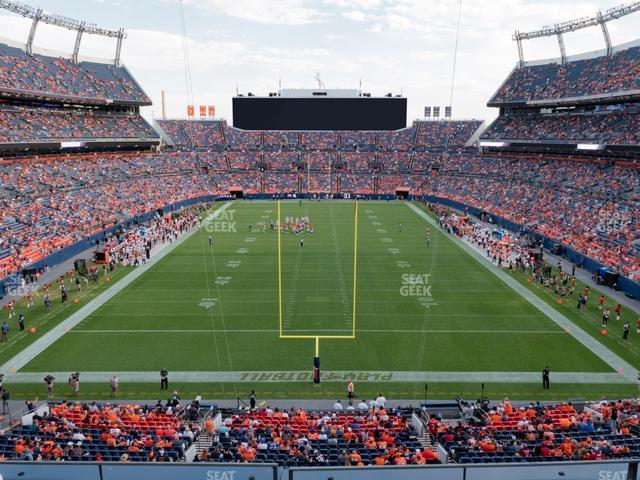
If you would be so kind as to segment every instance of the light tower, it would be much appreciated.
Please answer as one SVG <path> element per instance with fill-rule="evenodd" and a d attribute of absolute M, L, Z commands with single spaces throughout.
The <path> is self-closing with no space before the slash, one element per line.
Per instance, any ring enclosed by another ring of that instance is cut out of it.
<path fill-rule="evenodd" d="M 557 38 L 562 63 L 564 64 L 566 60 L 566 51 L 564 41 L 563 34 L 572 32 L 586 28 L 596 26 L 600 26 L 603 34 L 607 55 L 608 57 L 612 52 L 612 44 L 607 26 L 607 22 L 620 18 L 640 10 L 640 1 L 637 1 L 614 7 L 603 12 L 599 11 L 592 17 L 584 17 L 577 19 L 560 23 L 550 26 L 545 26 L 538 30 L 527 32 L 521 32 L 516 30 L 512 38 L 517 45 L 520 67 L 524 66 L 524 57 L 522 41 L 527 40 L 544 37 L 556 36 Z"/>
<path fill-rule="evenodd" d="M 103 36 L 117 39 L 116 51 L 115 53 L 114 62 L 118 67 L 120 64 L 120 60 L 122 41 L 126 36 L 124 29 L 114 30 L 99 27 L 95 24 L 84 22 L 59 15 L 46 13 L 42 9 L 32 7 L 24 3 L 12 0 L 0 0 L 0 8 L 7 10 L 32 20 L 31 26 L 26 45 L 26 53 L 32 54 L 33 44 L 39 22 L 43 22 L 47 24 L 53 25 L 77 32 L 72 57 L 73 62 L 77 62 L 83 34 L 87 34 Z"/>

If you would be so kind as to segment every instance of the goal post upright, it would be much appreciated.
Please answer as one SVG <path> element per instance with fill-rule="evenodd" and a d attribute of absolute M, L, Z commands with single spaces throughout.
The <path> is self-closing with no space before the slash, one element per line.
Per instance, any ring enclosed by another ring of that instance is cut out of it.
<path fill-rule="evenodd" d="M 355 340 L 356 330 L 356 304 L 357 282 L 357 259 L 358 237 L 358 210 L 359 206 L 357 198 L 354 205 L 354 246 L 353 269 L 353 295 L 352 318 L 352 336 Z"/>
<path fill-rule="evenodd" d="M 281 249 L 281 239 L 280 204 L 280 200 L 277 200 L 277 219 L 276 223 L 277 235 L 278 257 L 278 292 L 279 326 L 279 334 L 280 338 L 283 338 L 283 326 L 282 303 L 282 272 Z"/>

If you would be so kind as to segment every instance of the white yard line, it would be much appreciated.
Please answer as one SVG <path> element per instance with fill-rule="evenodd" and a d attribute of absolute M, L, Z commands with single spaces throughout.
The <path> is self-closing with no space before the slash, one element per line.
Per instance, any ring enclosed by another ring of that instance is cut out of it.
<path fill-rule="evenodd" d="M 330 208 L 331 234 L 332 242 L 335 255 L 337 274 L 337 284 L 341 299 L 344 318 L 344 327 L 347 328 L 352 327 L 353 318 L 352 317 L 351 303 L 348 296 L 346 286 L 342 265 L 340 247 L 337 238 L 336 226 L 335 225 L 333 208 Z"/>
<path fill-rule="evenodd" d="M 282 333 L 285 334 L 290 331 L 289 327 L 294 319 L 294 313 L 296 302 L 296 297 L 298 290 L 298 285 L 305 282 L 300 282 L 301 264 L 301 259 L 304 246 L 296 248 L 295 262 L 293 272 L 288 283 L 289 286 L 287 294 L 287 298 L 284 307 L 284 312 L 282 328 Z M 306 206 L 303 213 L 305 217 L 309 215 L 308 209 Z M 296 314 L 296 318 L 301 315 Z M 282 218 L 280 218 L 280 222 L 282 222 Z M 279 266 L 282 270 L 282 265 Z"/>
<path fill-rule="evenodd" d="M 637 383 L 638 370 L 602 344 L 561 313 L 549 305 L 528 289 L 522 285 L 509 275 L 499 268 L 470 246 L 455 236 L 446 234 L 449 238 L 480 263 L 484 267 L 559 326 L 589 350 L 599 357 L 616 371 L 618 376 L 623 378 L 626 383 Z M 409 202 L 405 204 L 421 217 L 441 231 L 437 222 L 415 205 Z"/>
<path fill-rule="evenodd" d="M 211 324 L 211 329 L 206 333 L 210 333 L 212 337 L 218 368 L 222 369 L 218 344 L 216 335 L 215 334 L 215 322 L 213 310 L 212 308 L 207 308 L 207 315 L 209 316 Z M 210 280 L 209 278 L 206 254 L 206 246 L 204 236 L 201 242 L 202 253 L 204 258 L 204 268 L 207 298 L 211 299 L 212 297 L 210 289 Z M 220 300 L 219 291 L 216 299 L 216 303 L 219 304 L 221 300 Z M 209 250 L 214 250 L 216 244 L 209 246 Z M 214 279 L 218 277 L 214 274 Z M 223 389 L 223 396 L 224 394 L 224 387 Z"/>
<path fill-rule="evenodd" d="M 216 288 L 216 293 L 218 300 L 218 304 L 223 332 L 226 328 L 224 311 L 222 307 L 222 294 L 220 285 L 217 281 L 215 282 Z M 233 371 L 233 366 L 227 334 L 224 332 L 224 338 L 227 354 L 227 359 L 229 363 L 229 369 Z M 210 249 L 213 271 L 213 275 L 216 280 L 218 277 L 218 272 L 214 248 Z M 212 311 L 211 314 L 211 322 L 216 350 L 218 354 L 218 345 L 215 326 L 215 319 Z M 205 275 L 207 288 L 209 291 L 210 286 L 208 273 L 207 260 L 205 260 Z M 234 382 L 234 390 L 237 397 L 238 394 L 237 388 Z M 223 396 L 225 396 L 224 385 L 221 385 Z M 205 249 L 204 238 L 203 239 L 203 249 Z M 218 360 L 221 369 L 222 367 L 218 358 Z"/>
<path fill-rule="evenodd" d="M 159 251 L 146 263 L 137 267 L 123 278 L 88 303 L 23 350 L 0 367 L 0 372 L 7 374 L 18 371 L 55 342 L 112 298 L 122 291 L 199 230 L 197 228 L 186 233 L 179 239 L 167 245 Z M 233 203 L 229 202 L 223 205 L 206 218 L 203 225 L 215 218 Z"/>
<path fill-rule="evenodd" d="M 426 348 L 428 327 L 432 309 L 428 305 L 424 305 L 425 311 L 423 330 L 421 334 L 421 341 L 417 363 L 417 370 L 426 369 L 423 365 L 424 353 Z M 429 247 L 432 253 L 429 269 L 429 277 L 433 280 L 434 269 L 436 262 L 436 256 L 439 243 L 437 235 L 434 239 L 433 246 Z M 413 394 L 412 398 L 416 398 L 418 387 L 418 383 L 415 381 L 413 389 Z M 433 287 L 435 282 L 432 280 L 431 287 Z"/>

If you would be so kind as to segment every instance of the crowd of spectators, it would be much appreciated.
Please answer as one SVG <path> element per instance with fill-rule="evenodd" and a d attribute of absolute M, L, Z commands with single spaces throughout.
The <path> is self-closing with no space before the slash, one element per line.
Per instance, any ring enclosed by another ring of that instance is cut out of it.
<path fill-rule="evenodd" d="M 301 145 L 303 149 L 322 150 L 335 150 L 338 144 L 338 132 L 332 131 L 302 131 L 300 137 Z"/>
<path fill-rule="evenodd" d="M 243 151 L 230 151 L 227 155 L 229 162 L 231 170 L 240 170 L 251 171 L 256 169 L 261 160 L 260 152 L 252 151 L 247 152 Z"/>
<path fill-rule="evenodd" d="M 408 173 L 410 170 L 410 166 L 412 155 L 408 152 L 401 152 L 380 153 L 377 157 L 377 160 L 375 165 L 377 170 L 387 173 Z"/>
<path fill-rule="evenodd" d="M 167 135 L 171 140 L 175 146 L 180 147 L 187 147 L 191 146 L 191 142 L 186 133 L 182 125 L 185 122 L 181 121 L 177 121 L 159 120 L 157 122 L 160 127 Z"/>
<path fill-rule="evenodd" d="M 192 146 L 203 147 L 217 147 L 222 146 L 225 142 L 223 132 L 223 126 L 222 122 L 212 121 L 179 121 L 181 127 L 186 137 L 189 139 Z"/>
<path fill-rule="evenodd" d="M 640 439 L 631 434 L 630 428 L 638 422 L 637 418 L 611 422 L 595 418 L 588 408 L 579 413 L 570 402 L 548 407 L 535 402 L 522 407 L 514 407 L 506 398 L 503 402 L 469 421 L 454 423 L 436 422 L 430 426 L 430 430 L 455 461 L 461 463 L 497 463 L 620 459 L 637 456 L 640 449 Z"/>
<path fill-rule="evenodd" d="M 447 120 L 415 121 L 411 127 L 395 131 L 261 131 L 243 130 L 228 126 L 224 120 L 161 120 L 157 122 L 176 146 L 192 148 L 225 148 L 231 151 L 250 152 L 249 151 L 282 153 L 289 152 L 322 151 L 335 153 L 370 152 L 428 151 L 429 149 L 460 148 L 464 146 L 480 126 L 481 122 L 476 120 L 464 121 Z"/>
<path fill-rule="evenodd" d="M 374 179 L 372 175 L 368 174 L 362 174 L 342 173 L 338 175 L 338 180 L 340 187 L 340 192 L 368 194 L 374 194 Z"/>
<path fill-rule="evenodd" d="M 302 183 L 303 191 L 313 193 L 337 193 L 337 183 L 334 176 L 329 175 L 329 173 L 321 173 L 313 172 L 308 174 L 302 175 L 301 179 Z"/>
<path fill-rule="evenodd" d="M 387 194 L 395 195 L 397 189 L 406 189 L 411 191 L 414 186 L 417 179 L 413 176 L 408 174 L 400 174 L 398 175 L 376 175 L 377 191 L 386 193 Z"/>
<path fill-rule="evenodd" d="M 382 151 L 406 151 L 411 149 L 415 145 L 416 133 L 415 123 L 414 126 L 400 130 L 379 132 L 379 149 Z"/>
<path fill-rule="evenodd" d="M 228 161 L 225 152 L 219 151 L 201 151 L 196 153 L 191 152 L 192 155 L 197 155 L 199 160 L 205 168 L 209 171 L 226 171 L 230 169 Z"/>
<path fill-rule="evenodd" d="M 214 120 L 210 121 L 202 120 L 158 120 L 158 124 L 171 140 L 176 147 L 220 149 L 226 144 L 224 131 L 225 127 L 225 122 Z"/>
<path fill-rule="evenodd" d="M 214 432 L 211 447 L 200 454 L 199 461 L 215 461 L 268 463 L 275 462 L 285 466 L 341 466 L 394 465 L 439 463 L 437 455 L 418 441 L 416 431 L 401 410 L 381 406 L 370 408 L 363 402 L 363 408 L 349 411 L 311 411 L 293 408 L 286 410 L 268 407 L 255 411 L 238 413 L 226 416 Z"/>
<path fill-rule="evenodd" d="M 200 432 L 199 424 L 182 421 L 172 408 L 159 404 L 154 407 L 130 405 L 65 402 L 57 405 L 50 405 L 47 413 L 34 416 L 33 424 L 14 428 L 0 434 L 0 454 L 3 460 L 42 461 L 100 461 L 174 462 L 183 459 L 185 452 Z"/>
<path fill-rule="evenodd" d="M 622 400 L 610 401 L 603 397 L 600 401 L 590 403 L 586 405 L 585 411 L 593 413 L 594 420 L 602 422 L 608 423 L 612 431 L 617 433 L 626 428 L 635 435 L 640 434 L 640 398 Z"/>
<path fill-rule="evenodd" d="M 0 108 L 0 143 L 14 143 L 43 142 L 59 140 L 98 139 L 154 139 L 159 136 L 148 123 L 138 114 L 103 112 L 94 112 L 85 110 L 18 108 L 6 108 Z"/>
<path fill-rule="evenodd" d="M 412 411 L 393 408 L 379 401 L 380 397 L 374 401 L 361 400 L 344 410 L 338 400 L 332 410 L 281 409 L 269 407 L 223 411 L 219 421 L 207 420 L 202 428 L 198 422 L 185 419 L 176 403 L 150 405 L 68 402 L 49 405 L 46 411 L 35 414 L 32 425 L 18 426 L 4 431 L 0 436 L 0 459 L 5 460 L 38 461 L 80 461 L 167 462 L 184 461 L 187 449 L 199 438 L 210 439 L 209 447 L 199 448 L 193 462 L 256 463 L 276 463 L 282 467 L 305 466 L 367 466 L 440 464 L 444 453 L 455 463 L 526 463 L 531 462 L 617 460 L 637 457 L 640 451 L 640 400 L 596 401 L 577 408 L 570 402 L 545 406 L 538 401 L 514 406 L 508 398 L 494 404 L 480 400 L 474 405 L 460 401 L 460 417 L 448 420 L 435 413 L 423 421 L 426 435 L 439 444 L 441 453 L 419 437 L 419 432 L 411 421 Z"/>
<path fill-rule="evenodd" d="M 224 125 L 224 133 L 227 145 L 232 149 L 242 151 L 251 150 L 255 150 L 261 147 L 263 143 L 262 140 L 262 131 L 241 130 Z"/>
<path fill-rule="evenodd" d="M 340 141 L 340 145 L 348 149 L 359 150 L 370 150 L 376 145 L 376 132 L 372 131 L 339 131 Z"/>
<path fill-rule="evenodd" d="M 445 121 L 435 121 L 417 122 L 416 145 L 420 146 L 439 147 L 463 147 L 478 129 L 483 122 L 477 120 L 467 121 L 457 121 L 453 120 Z"/>
<path fill-rule="evenodd" d="M 240 189 L 246 194 L 254 194 L 263 192 L 263 176 L 262 172 L 252 171 L 245 171 L 237 173 L 217 174 L 213 177 L 217 185 L 216 191 L 228 193 L 233 189 Z"/>
<path fill-rule="evenodd" d="M 17 48 L 0 43 L 0 90 L 50 96 L 60 96 L 103 101 L 111 100 L 151 104 L 149 99 L 124 67 L 92 62 L 73 63 L 70 59 L 52 57 L 36 54 L 30 55 Z"/>
<path fill-rule="evenodd" d="M 349 152 L 347 153 L 342 153 L 341 156 L 342 161 L 346 163 L 346 167 L 349 172 L 370 172 L 375 162 L 375 154 L 368 152 Z"/>
<path fill-rule="evenodd" d="M 275 152 L 265 151 L 263 155 L 263 160 L 269 169 L 280 171 L 291 171 L 298 168 L 299 161 L 299 155 L 297 152 L 287 151 Z"/>
<path fill-rule="evenodd" d="M 160 155 L 152 155 L 65 157 L 57 159 L 31 159 L 0 164 L 0 279 L 64 247 L 79 241 L 116 223 L 181 200 L 219 192 L 206 174 L 196 171 L 196 157 L 188 153 L 171 153 Z"/>
<path fill-rule="evenodd" d="M 127 230 L 120 228 L 110 237 L 106 239 L 105 251 L 109 253 L 111 259 L 122 265 L 137 266 L 146 262 L 151 256 L 152 249 L 159 245 L 172 242 L 191 229 L 200 225 L 200 216 L 203 206 L 200 204 L 180 211 L 178 215 L 157 216 L 142 224 L 134 224 Z"/>
<path fill-rule="evenodd" d="M 295 149 L 299 142 L 299 132 L 295 131 L 263 131 L 263 145 L 266 150 L 288 150 Z"/>
<path fill-rule="evenodd" d="M 459 165 L 464 157 L 474 159 L 478 156 L 476 149 L 459 149 L 453 148 L 438 152 L 416 152 L 412 158 L 411 171 L 415 173 L 418 172 L 430 172 L 435 169 L 439 169 L 443 165 Z M 468 162 L 464 165 L 472 168 L 479 162 Z"/>
<path fill-rule="evenodd" d="M 378 155 L 379 169 L 364 170 L 368 164 L 365 154 L 345 154 L 346 169 L 337 164 L 328 169 L 329 154 L 322 152 L 304 152 L 304 168 L 296 169 L 294 152 L 278 166 L 276 153 L 269 154 L 265 169 L 255 167 L 258 161 L 254 153 L 194 152 L 169 151 L 159 155 L 111 155 L 0 162 L 0 273 L 2 277 L 117 222 L 183 199 L 208 194 L 228 194 L 231 187 L 241 187 L 247 193 L 277 192 L 281 188 L 286 191 L 372 193 L 395 194 L 397 188 L 407 188 L 415 195 L 429 194 L 457 200 L 530 227 L 634 279 L 640 278 L 640 212 L 636 206 L 640 198 L 640 172 L 632 166 L 531 158 L 487 158 L 466 152 L 432 158 L 423 156 L 417 173 L 430 169 L 428 175 L 410 172 L 407 165 L 398 163 L 407 155 Z M 225 155 L 229 155 L 232 170 L 230 174 Z"/>
<path fill-rule="evenodd" d="M 333 164 L 335 163 L 336 159 L 335 155 L 333 154 L 322 151 L 312 151 L 301 154 L 300 159 L 304 170 L 328 172 Z"/>
<path fill-rule="evenodd" d="M 560 160 L 465 157 L 452 156 L 437 175 L 429 176 L 421 192 L 452 199 L 483 209 L 488 212 L 529 227 L 551 238 L 559 241 L 633 279 L 640 279 L 640 210 L 636 207 L 640 196 L 640 170 L 634 167 L 588 162 L 583 163 Z"/>
<path fill-rule="evenodd" d="M 299 180 L 299 173 L 288 173 L 264 172 L 262 179 L 264 193 L 274 194 L 283 193 L 296 193 L 300 191 Z"/>
<path fill-rule="evenodd" d="M 583 143 L 617 145 L 640 145 L 640 121 L 637 111 L 621 111 L 574 114 L 522 115 L 512 115 L 500 116 L 482 135 L 483 140 L 517 140 L 560 143 Z"/>
<path fill-rule="evenodd" d="M 554 63 L 531 65 L 515 68 L 490 101 L 491 104 L 522 102 L 533 100 L 549 100 L 609 94 L 632 91 L 640 89 L 640 47 L 633 47 L 616 51 L 610 56 L 603 55 L 588 59 L 568 61 L 564 64 Z"/>

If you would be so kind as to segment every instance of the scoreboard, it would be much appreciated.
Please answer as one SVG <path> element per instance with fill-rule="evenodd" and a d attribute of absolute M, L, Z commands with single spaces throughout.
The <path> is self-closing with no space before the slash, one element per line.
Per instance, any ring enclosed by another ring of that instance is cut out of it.
<path fill-rule="evenodd" d="M 237 96 L 233 98 L 233 126 L 244 130 L 398 130 L 406 127 L 407 109 L 407 99 L 403 97 L 375 97 L 356 95 L 331 95 L 325 91 L 320 92 L 314 91 L 309 94 L 300 94 L 299 90 L 297 95 L 293 94 L 264 97 L 250 96 Z"/>

